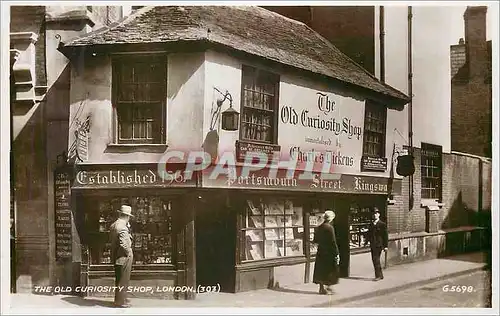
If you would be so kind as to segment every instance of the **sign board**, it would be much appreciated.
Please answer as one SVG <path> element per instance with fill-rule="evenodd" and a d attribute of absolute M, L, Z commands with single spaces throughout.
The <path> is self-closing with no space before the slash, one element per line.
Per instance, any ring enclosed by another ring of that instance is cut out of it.
<path fill-rule="evenodd" d="M 197 179 L 194 173 L 190 179 L 185 173 L 185 164 L 166 164 L 164 177 L 160 175 L 157 164 L 111 165 L 83 165 L 79 164 L 73 185 L 73 189 L 116 189 L 139 188 L 153 188 L 176 187 L 195 187 L 197 184 Z"/>
<path fill-rule="evenodd" d="M 202 180 L 203 187 L 210 188 L 260 189 L 317 192 L 348 193 L 381 194 L 388 194 L 389 192 L 391 179 L 386 177 L 379 177 L 363 176 L 347 174 L 330 174 L 323 176 L 319 173 L 312 172 L 309 176 L 304 177 L 303 171 L 295 171 L 292 177 L 287 177 L 288 170 L 284 169 L 277 170 L 275 176 L 271 176 L 269 168 L 254 171 L 250 171 L 247 175 L 242 175 L 242 167 L 236 167 L 234 175 L 222 174 L 215 177 L 213 173 L 213 167 L 203 171 Z M 398 179 L 392 179 L 392 194 L 401 194 L 402 181 Z"/>
<path fill-rule="evenodd" d="M 236 149 L 237 161 L 241 162 L 245 161 L 246 154 L 252 152 L 263 153 L 267 155 L 269 160 L 271 160 L 276 152 L 279 153 L 281 148 L 279 145 L 261 144 L 257 144 L 249 142 L 238 140 L 236 143 Z"/>
<path fill-rule="evenodd" d="M 365 107 L 364 101 L 342 95 L 342 93 L 320 85 L 314 85 L 289 77 L 283 79 L 280 85 L 280 104 L 278 116 L 278 142 L 281 147 L 281 156 L 285 158 L 290 157 L 297 158 L 299 164 L 305 165 L 309 161 L 320 162 L 325 160 L 332 164 L 333 171 L 337 173 L 360 173 L 360 161 L 362 156 Z"/>
<path fill-rule="evenodd" d="M 55 171 L 54 178 L 55 212 L 55 224 L 56 246 L 56 261 L 67 259 L 72 257 L 72 223 L 71 200 L 71 172 L 69 169 L 61 168 Z"/>
<path fill-rule="evenodd" d="M 362 156 L 361 163 L 361 171 L 376 171 L 385 172 L 387 169 L 387 158 L 385 157 L 378 157 Z"/>

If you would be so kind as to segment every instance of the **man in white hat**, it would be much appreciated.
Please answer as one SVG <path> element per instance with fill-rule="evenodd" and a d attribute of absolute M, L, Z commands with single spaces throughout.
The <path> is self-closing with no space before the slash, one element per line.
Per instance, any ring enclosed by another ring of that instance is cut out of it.
<path fill-rule="evenodd" d="M 129 228 L 129 223 L 130 217 L 133 217 L 131 207 L 123 204 L 118 212 L 120 217 L 110 226 L 110 232 L 112 259 L 115 270 L 115 285 L 117 288 L 115 291 L 114 303 L 116 307 L 130 307 L 127 301 L 126 295 L 131 273 L 133 259 L 132 242 L 132 237 Z"/>

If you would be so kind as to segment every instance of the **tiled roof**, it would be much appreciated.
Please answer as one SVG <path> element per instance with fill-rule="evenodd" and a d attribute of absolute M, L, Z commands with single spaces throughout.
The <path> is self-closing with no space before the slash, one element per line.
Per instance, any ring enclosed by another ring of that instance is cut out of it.
<path fill-rule="evenodd" d="M 330 77 L 350 84 L 377 92 L 389 98 L 400 105 L 407 103 L 408 97 L 403 93 L 381 82 L 368 72 L 350 59 L 329 42 L 303 23 L 289 19 L 278 14 L 262 8 L 253 6 L 240 7 L 232 6 L 156 6 L 143 8 L 119 22 L 88 34 L 65 44 L 61 50 L 82 46 L 122 44 L 161 43 L 180 41 L 206 41 L 265 58 L 276 62 Z"/>

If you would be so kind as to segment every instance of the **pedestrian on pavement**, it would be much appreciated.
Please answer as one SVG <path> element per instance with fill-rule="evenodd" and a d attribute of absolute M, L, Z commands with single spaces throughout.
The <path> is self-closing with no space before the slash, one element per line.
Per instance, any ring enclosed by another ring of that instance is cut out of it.
<path fill-rule="evenodd" d="M 123 204 L 118 212 L 120 217 L 110 226 L 110 236 L 111 242 L 112 262 L 114 263 L 115 275 L 115 286 L 118 288 L 115 291 L 114 306 L 125 308 L 130 306 L 126 297 L 127 290 L 130 279 L 133 259 L 132 238 L 129 227 L 129 223 L 130 217 L 133 217 L 131 207 Z"/>
<path fill-rule="evenodd" d="M 386 224 L 380 220 L 380 212 L 378 208 L 374 206 L 373 213 L 373 220 L 369 227 L 368 233 L 367 240 L 370 244 L 372 260 L 375 272 L 375 277 L 374 281 L 378 281 L 384 278 L 380 262 L 380 258 L 382 251 L 387 252 L 388 246 L 388 233 Z"/>
<path fill-rule="evenodd" d="M 313 242 L 318 244 L 313 276 L 313 281 L 315 284 L 319 284 L 319 294 L 328 294 L 333 292 L 331 286 L 337 284 L 339 280 L 339 274 L 338 269 L 339 261 L 339 252 L 333 225 L 333 221 L 335 217 L 335 213 L 330 210 L 326 210 L 324 214 L 324 222 L 315 230 Z"/>

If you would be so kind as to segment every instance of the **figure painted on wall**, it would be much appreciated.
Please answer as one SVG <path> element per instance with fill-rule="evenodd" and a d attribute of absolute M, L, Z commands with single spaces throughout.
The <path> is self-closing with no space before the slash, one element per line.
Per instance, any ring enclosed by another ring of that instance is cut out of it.
<path fill-rule="evenodd" d="M 380 220 L 380 211 L 376 206 L 373 210 L 373 220 L 369 228 L 368 233 L 367 240 L 370 244 L 372 260 L 375 272 L 375 277 L 374 281 L 378 281 L 384 278 L 380 261 L 380 257 L 382 252 L 387 253 L 388 245 L 388 233 L 386 224 Z"/>
<path fill-rule="evenodd" d="M 313 242 L 319 245 L 318 247 L 314 269 L 313 280 L 314 284 L 319 284 L 319 294 L 329 294 L 333 293 L 332 286 L 338 283 L 339 279 L 339 264 L 340 260 L 338 246 L 337 244 L 335 231 L 333 225 L 333 221 L 335 217 L 335 213 L 328 209 L 324 214 L 324 222 L 316 229 Z"/>
<path fill-rule="evenodd" d="M 117 288 L 115 291 L 114 306 L 123 308 L 130 307 L 126 295 L 131 273 L 133 260 L 132 240 L 132 236 L 130 232 L 129 219 L 134 216 L 131 214 L 132 208 L 127 205 L 122 205 L 119 211 L 119 218 L 110 226 L 110 236 L 111 242 L 112 262 L 114 263 L 115 273 L 115 285 Z"/>

